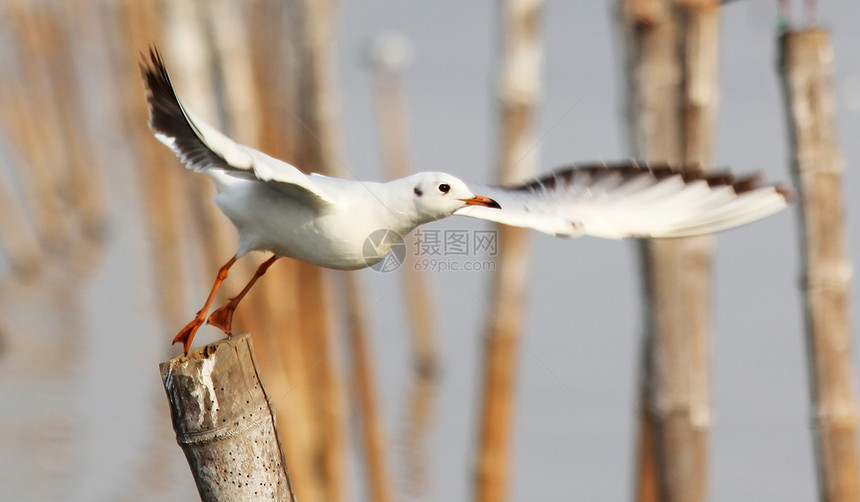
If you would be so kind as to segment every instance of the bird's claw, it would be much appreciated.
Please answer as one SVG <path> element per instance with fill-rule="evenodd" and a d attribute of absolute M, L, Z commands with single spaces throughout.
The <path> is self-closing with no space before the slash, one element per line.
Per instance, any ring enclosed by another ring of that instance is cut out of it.
<path fill-rule="evenodd" d="M 232 324 L 233 314 L 235 309 L 230 302 L 228 304 L 218 309 L 211 314 L 207 320 L 207 324 L 211 325 L 223 331 L 228 336 L 232 334 Z"/>
<path fill-rule="evenodd" d="M 203 319 L 197 317 L 189 323 L 177 334 L 173 340 L 173 344 L 180 342 L 183 344 L 184 354 L 187 355 L 190 349 L 191 344 L 196 333 L 199 328 L 203 323 Z"/>

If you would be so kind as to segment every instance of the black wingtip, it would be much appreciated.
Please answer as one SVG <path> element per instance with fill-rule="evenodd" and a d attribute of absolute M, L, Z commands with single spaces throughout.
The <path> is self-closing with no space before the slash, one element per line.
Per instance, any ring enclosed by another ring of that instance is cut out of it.
<path fill-rule="evenodd" d="M 679 176 L 687 183 L 703 180 L 712 188 L 724 186 L 733 189 L 736 194 L 741 194 L 770 186 L 789 203 L 795 202 L 795 194 L 784 185 L 770 185 L 762 183 L 763 177 L 760 172 L 744 175 L 737 177 L 728 170 L 705 171 L 699 163 L 688 163 L 672 164 L 665 162 L 644 162 L 632 160 L 627 162 L 573 165 L 551 172 L 522 185 L 506 188 L 517 191 L 554 190 L 559 183 L 563 186 L 569 185 L 579 174 L 589 177 L 602 175 L 612 171 L 627 177 L 637 176 L 643 173 L 648 173 L 659 181 L 674 176 Z"/>
<path fill-rule="evenodd" d="M 790 188 L 783 184 L 775 185 L 775 191 L 779 194 L 785 199 L 786 203 L 791 204 L 797 201 L 796 195 Z"/>
<path fill-rule="evenodd" d="M 172 138 L 194 140 L 199 139 L 194 127 L 188 120 L 183 110 L 175 91 L 163 59 L 157 47 L 153 44 L 149 48 L 148 59 L 146 54 L 141 54 L 140 68 L 146 92 L 145 97 L 149 105 L 149 128 L 156 132 Z"/>
<path fill-rule="evenodd" d="M 148 56 L 142 51 L 140 55 L 139 67 L 148 92 L 152 93 L 159 83 L 170 85 L 170 78 L 168 74 L 162 57 L 156 45 L 152 43 L 149 47 L 149 52 Z"/>

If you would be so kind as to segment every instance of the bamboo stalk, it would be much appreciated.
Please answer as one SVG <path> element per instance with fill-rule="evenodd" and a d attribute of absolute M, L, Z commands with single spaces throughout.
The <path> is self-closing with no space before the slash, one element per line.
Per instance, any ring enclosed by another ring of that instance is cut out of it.
<path fill-rule="evenodd" d="M 648 131 L 677 130 L 673 108 L 674 88 L 678 77 L 673 75 L 673 67 L 658 72 L 668 81 L 664 88 L 654 88 L 655 79 L 649 74 L 657 71 L 659 62 L 672 60 L 673 55 L 660 54 L 670 50 L 674 42 L 674 27 L 668 14 L 663 12 L 664 2 L 649 0 L 630 1 L 620 0 L 617 5 L 619 23 L 625 50 L 625 69 L 627 76 L 626 112 L 628 141 L 632 155 L 676 161 L 678 148 L 674 141 L 676 135 L 669 133 L 662 136 L 647 137 Z M 659 465 L 656 416 L 650 411 L 657 384 L 655 353 L 656 337 L 652 329 L 655 319 L 653 308 L 647 308 L 645 323 L 639 392 L 640 396 L 636 488 L 636 501 L 641 502 L 655 502 L 661 499 L 661 479 L 662 469 Z M 639 251 L 641 265 L 647 277 L 650 263 L 647 257 L 649 243 L 641 242 Z M 647 278 L 643 283 L 643 297 L 650 298 L 650 284 Z M 662 106 L 654 106 L 664 100 L 670 101 Z M 641 81 L 635 79 L 642 72 Z"/>
<path fill-rule="evenodd" d="M 422 496 L 427 490 L 429 462 L 427 458 L 426 443 L 434 419 L 438 390 L 439 357 L 438 338 L 431 287 L 426 271 L 407 265 L 402 269 L 405 296 L 412 343 L 412 375 L 410 383 L 405 425 L 402 430 L 399 442 L 403 450 L 403 464 L 405 491 L 414 496 Z M 380 136 L 384 168 L 388 179 L 401 178 L 410 175 L 409 134 L 401 83 L 401 74 L 410 61 L 411 49 L 407 40 L 391 35 L 379 39 L 375 42 L 371 53 L 376 91 Z M 406 240 L 406 256 L 413 256 L 413 242 Z"/>
<path fill-rule="evenodd" d="M 332 411 L 340 408 L 339 397 L 329 384 L 333 368 L 330 361 L 317 347 L 330 341 L 331 331 L 326 323 L 327 305 L 320 283 L 322 274 L 315 267 L 292 260 L 280 260 L 266 279 L 260 283 L 249 307 L 254 316 L 243 319 L 243 326 L 250 322 L 260 325 L 256 333 L 258 344 L 267 346 L 266 357 L 260 360 L 264 375 L 286 372 L 276 377 L 280 385 L 273 393 L 277 410 L 298 410 L 285 416 L 281 423 L 288 461 L 295 465 L 296 494 L 304 501 L 339 500 L 340 481 L 328 476 L 332 456 L 337 456 L 340 437 L 335 431 L 325 435 Z M 253 82 L 257 95 L 256 101 L 248 101 L 259 132 L 258 147 L 272 155 L 292 161 L 301 153 L 294 139 L 300 126 L 294 120 L 296 103 L 300 101 L 297 74 L 305 72 L 301 66 L 293 64 L 301 42 L 297 35 L 284 36 L 284 28 L 294 23 L 305 24 L 301 12 L 290 11 L 289 5 L 281 2 L 263 1 L 255 3 L 249 12 L 248 36 L 250 41 Z M 290 326 L 286 332 L 274 328 L 278 326 Z M 224 66 L 226 80 L 231 69 Z M 310 167 L 294 161 L 304 168 Z"/>
<path fill-rule="evenodd" d="M 83 80 L 77 70 L 78 54 L 76 50 L 76 38 L 81 38 L 77 30 L 86 21 L 82 13 L 83 9 L 69 2 L 46 11 L 44 21 L 48 26 L 49 35 L 52 45 L 46 56 L 51 78 L 51 90 L 59 122 L 60 142 L 58 155 L 62 160 L 58 183 L 62 185 L 59 190 L 67 211 L 72 215 L 77 232 L 73 260 L 80 269 L 85 270 L 93 265 L 98 256 L 106 235 L 107 218 L 104 200 L 105 187 L 104 170 L 96 161 L 94 135 L 83 118 L 87 115 L 83 99 L 67 99 L 68 96 L 82 96 Z"/>
<path fill-rule="evenodd" d="M 334 44 L 336 40 L 336 1 L 302 0 L 293 4 L 302 22 L 297 32 L 296 49 L 297 61 L 301 68 L 296 83 L 298 90 L 297 101 L 298 123 L 294 122 L 297 162 L 306 170 L 336 176 L 343 175 L 340 157 L 342 151 L 338 117 L 339 105 L 335 88 Z M 307 378 L 313 402 L 317 433 L 314 439 L 314 450 L 319 460 L 316 476 L 326 500 L 337 501 L 344 499 L 345 440 L 344 435 L 344 405 L 338 372 L 333 355 L 335 341 L 330 323 L 331 305 L 323 271 L 319 268 L 308 264 L 302 264 L 299 274 L 303 288 L 300 298 L 302 312 L 306 313 L 307 336 L 302 341 L 309 361 L 318 366 Z"/>
<path fill-rule="evenodd" d="M 658 502 L 660 498 L 660 487 L 659 472 L 657 464 L 657 452 L 655 432 L 656 425 L 652 414 L 648 412 L 650 403 L 649 399 L 653 392 L 651 387 L 655 381 L 653 374 L 655 366 L 651 344 L 654 342 L 653 337 L 643 336 L 640 351 L 640 374 L 638 402 L 637 425 L 638 431 L 636 449 L 635 498 L 636 502 Z"/>
<path fill-rule="evenodd" d="M 275 422 L 274 411 L 258 371 L 250 335 L 243 335 L 223 340 L 162 363 L 160 369 L 178 442 L 185 454 L 203 502 L 233 500 L 252 501 L 275 500 L 296 500 L 292 487 Z"/>
<path fill-rule="evenodd" d="M 407 176 L 412 173 L 409 150 L 409 137 L 405 106 L 401 87 L 400 76 L 405 67 L 410 49 L 407 41 L 391 39 L 377 46 L 373 57 L 380 135 L 384 166 L 387 179 L 395 179 Z M 432 376 L 438 371 L 438 339 L 430 285 L 426 273 L 413 267 L 403 268 L 406 300 L 412 336 L 413 364 L 416 374 Z"/>
<path fill-rule="evenodd" d="M 5 251 L 6 259 L 12 268 L 12 280 L 4 281 L 4 289 L 9 287 L 11 282 L 22 283 L 35 278 L 46 263 L 40 240 L 41 229 L 46 226 L 41 213 L 36 213 L 32 221 L 28 215 L 27 206 L 33 203 L 29 195 L 33 193 L 28 180 L 23 180 L 24 186 L 17 188 L 20 181 L 9 173 L 4 173 L 0 178 L 0 245 Z M 30 164 L 27 139 L 22 133 L 24 129 L 21 121 L 31 118 L 33 114 L 22 105 L 27 87 L 17 58 L 3 58 L 2 63 L 4 70 L 4 78 L 0 80 L 0 125 L 7 154 L 11 162 Z M 10 4 L 0 11 L 0 29 L 12 31 L 17 24 L 17 6 Z M 26 173 L 26 168 L 14 167 L 15 173 Z M 14 156 L 16 150 L 21 153 Z"/>
<path fill-rule="evenodd" d="M 116 58 L 124 64 L 115 69 L 122 94 L 125 129 L 140 162 L 139 167 L 140 185 L 145 205 L 146 224 L 152 239 L 151 252 L 155 269 L 156 296 L 160 315 L 166 326 L 182 326 L 187 320 L 186 282 L 183 279 L 181 226 L 176 223 L 181 221 L 179 177 L 191 173 L 184 173 L 176 165 L 175 156 L 167 148 L 159 148 L 144 119 L 147 115 L 146 102 L 141 97 L 142 90 L 139 76 L 130 62 L 139 60 L 141 50 L 161 40 L 161 19 L 155 4 L 144 2 L 120 2 L 118 6 L 119 24 L 123 29 L 119 35 L 124 38 L 112 46 L 121 48 Z"/>
<path fill-rule="evenodd" d="M 354 390 L 357 395 L 357 403 L 359 411 L 367 479 L 368 499 L 377 502 L 389 502 L 394 500 L 388 471 L 386 439 L 383 426 L 382 414 L 379 410 L 377 388 L 373 374 L 373 369 L 365 320 L 365 306 L 361 300 L 361 287 L 354 273 L 341 274 L 347 299 L 349 338 L 352 357 Z"/>
<path fill-rule="evenodd" d="M 17 56 L 21 73 L 21 86 L 14 90 L 12 105 L 18 120 L 14 125 L 6 129 L 7 134 L 13 135 L 27 157 L 27 162 L 13 164 L 14 168 L 19 168 L 18 177 L 22 182 L 26 200 L 31 204 L 30 210 L 42 246 L 49 252 L 67 247 L 71 225 L 67 222 L 68 216 L 64 210 L 61 191 L 66 181 L 61 177 L 62 155 L 59 144 L 62 134 L 58 128 L 59 120 L 53 102 L 50 73 L 45 57 L 54 43 L 44 21 L 47 7 L 17 0 L 5 6 L 4 13 L 9 16 L 15 33 Z"/>
<path fill-rule="evenodd" d="M 509 498 L 516 372 L 523 326 L 527 265 L 527 235 L 523 229 L 498 226 L 499 249 L 485 336 L 482 384 L 483 390 L 478 429 L 479 438 L 475 461 L 474 498 L 480 502 L 503 501 Z M 501 51 L 501 68 L 499 78 L 500 134 L 497 179 L 503 184 L 521 182 L 533 173 L 536 162 L 534 124 L 535 108 L 540 97 L 542 54 L 539 25 L 542 2 L 538 0 L 507 0 L 502 2 Z"/>
<path fill-rule="evenodd" d="M 38 243 L 35 233 L 30 226 L 26 224 L 26 217 L 18 204 L 16 204 L 12 189 L 0 177 L 0 245 L 12 269 L 12 280 L 17 283 L 25 283 L 34 278 L 45 262 L 42 250 Z"/>
<path fill-rule="evenodd" d="M 188 300 L 188 276 L 184 262 L 185 251 L 184 224 L 187 214 L 183 212 L 182 178 L 195 175 L 179 167 L 173 153 L 156 141 L 147 125 L 148 112 L 137 65 L 142 53 L 153 44 L 161 46 L 164 22 L 163 13 L 154 2 L 120 2 L 114 5 L 99 5 L 107 29 L 105 45 L 112 66 L 109 70 L 117 89 L 116 97 L 122 129 L 119 134 L 137 161 L 134 168 L 142 206 L 142 224 L 149 239 L 149 261 L 147 269 L 153 274 L 153 286 L 157 317 L 165 329 L 163 348 L 165 356 L 177 350 L 170 346 L 168 333 L 184 325 L 191 310 Z M 143 489 L 157 497 L 175 488 L 175 457 L 170 456 L 169 444 L 160 440 L 169 430 L 169 424 L 153 406 L 153 428 L 146 449 L 142 454 L 132 488 Z M 130 500 L 129 493 L 123 492 L 113 496 L 118 500 Z M 158 399 L 154 391 L 151 399 Z"/>
<path fill-rule="evenodd" d="M 673 464 L 667 463 L 667 469 L 673 468 L 682 473 L 692 465 L 695 470 L 679 488 L 677 500 L 708 500 L 709 442 L 711 422 L 711 364 L 710 360 L 712 267 L 714 242 L 714 236 L 701 236 L 682 240 L 684 259 L 681 266 L 685 273 L 681 300 L 686 302 L 686 309 L 688 337 L 685 343 L 689 354 L 689 372 L 687 376 L 689 391 L 689 411 L 682 427 L 690 429 L 688 447 L 693 456 L 684 458 L 681 451 Z M 709 169 L 710 164 L 718 103 L 719 9 L 716 1 L 688 1 L 678 6 L 681 52 L 680 56 L 683 74 L 681 93 L 681 160 L 688 166 L 698 165 Z"/>
<path fill-rule="evenodd" d="M 220 63 L 221 53 L 214 48 L 208 34 L 214 32 L 232 33 L 235 40 L 237 32 L 241 33 L 240 27 L 216 25 L 221 18 L 215 11 L 222 3 L 179 0 L 165 0 L 162 5 L 165 44 L 163 48 L 169 56 L 172 79 L 180 90 L 184 102 L 190 109 L 233 137 L 248 144 L 255 144 L 257 138 L 248 136 L 244 129 L 232 128 L 234 117 L 222 112 L 231 105 L 225 95 L 219 92 L 221 78 L 218 69 L 225 65 Z M 204 176 L 183 176 L 181 180 L 185 209 L 194 223 L 190 225 L 196 246 L 194 252 L 204 258 L 196 261 L 202 277 L 208 278 L 236 250 L 236 236 L 226 219 L 211 201 L 215 191 L 212 182 Z M 241 278 L 249 277 L 255 269 L 246 259 L 238 263 L 233 275 Z M 238 77 L 228 79 L 242 81 L 241 76 L 252 73 L 231 60 L 232 73 Z M 220 291 L 219 300 L 226 299 L 225 291 Z M 241 310 L 236 319 L 238 326 L 242 315 Z"/>
<path fill-rule="evenodd" d="M 710 273 L 713 242 L 711 237 L 642 242 L 641 257 L 646 279 L 645 294 L 650 306 L 646 313 L 647 332 L 645 336 L 640 404 L 637 498 L 641 501 L 666 500 L 705 500 L 707 496 L 708 430 L 710 425 L 709 306 Z M 618 5 L 619 20 L 625 43 L 628 84 L 628 132 L 633 156 L 651 161 L 681 162 L 689 166 L 708 165 L 716 103 L 718 18 L 717 3 L 709 2 L 622 1 Z"/>
<path fill-rule="evenodd" d="M 0 322 L 4 329 L 0 343 L 4 358 L 1 392 L 9 410 L 31 409 L 30 414 L 7 413 L 1 418 L 6 452 L 28 452 L 28 461 L 9 467 L 0 478 L 5 490 L 38 499 L 60 499 L 80 475 L 81 467 L 75 455 L 80 446 L 80 425 L 68 411 L 75 406 L 66 384 L 78 375 L 82 362 L 82 289 L 86 284 L 93 260 L 102 249 L 83 221 L 84 212 L 72 187 L 91 180 L 94 191 L 101 191 L 99 166 L 91 159 L 90 179 L 85 180 L 71 168 L 82 159 L 93 138 L 85 134 L 86 126 L 78 123 L 78 130 L 68 130 L 68 119 L 83 99 L 71 59 L 75 54 L 76 42 L 68 27 L 60 25 L 55 6 L 33 2 L 11 1 L 0 6 L 0 26 L 9 45 L 3 52 L 0 91 L 0 120 L 6 157 L 10 160 L 0 179 L 0 242 L 7 249 L 10 268 L 3 265 L 4 276 L 0 282 Z M 22 384 L 28 389 L 23 402 L 18 398 Z"/>
<path fill-rule="evenodd" d="M 256 80 L 268 76 L 256 73 L 249 40 L 256 31 L 235 12 L 223 12 L 228 6 L 220 2 L 183 1 L 165 1 L 165 37 L 172 64 L 172 74 L 188 106 L 237 140 L 266 149 L 257 134 L 266 112 L 258 97 Z M 261 351 L 257 365 L 273 396 L 275 408 L 280 410 L 280 429 L 288 460 L 295 466 L 296 481 L 294 487 L 304 500 L 314 501 L 313 457 L 308 439 L 311 416 L 306 393 L 299 391 L 284 399 L 307 364 L 287 327 L 299 327 L 298 322 L 286 322 L 300 317 L 294 290 L 296 282 L 291 265 L 278 263 L 246 299 L 234 316 L 234 332 L 254 332 Z M 199 261 L 201 277 L 208 277 L 236 248 L 236 233 L 211 200 L 214 190 L 211 181 L 201 176 L 182 177 L 181 188 L 184 192 L 185 209 L 195 222 L 191 230 L 195 243 L 195 251 L 204 258 Z M 259 264 L 259 257 L 252 255 L 239 261 L 232 276 L 241 282 L 251 276 Z M 218 298 L 223 302 L 231 288 L 222 288 Z M 226 38 L 212 37 L 218 33 L 230 33 Z"/>
<path fill-rule="evenodd" d="M 846 251 L 841 177 L 843 166 L 836 135 L 834 98 L 832 94 L 833 52 L 828 33 L 820 28 L 800 31 L 785 31 L 780 36 L 780 73 L 788 114 L 792 169 L 800 194 L 799 208 L 802 224 L 801 248 L 804 261 L 804 286 L 807 341 L 819 490 L 819 500 L 829 502 L 857 501 L 860 497 L 857 440 L 858 413 L 851 354 L 850 291 L 851 265 Z"/>
<path fill-rule="evenodd" d="M 263 328 L 262 335 L 254 335 L 260 347 L 261 372 L 264 377 L 274 376 L 279 386 L 271 389 L 274 405 L 280 416 L 278 423 L 282 433 L 288 462 L 291 462 L 296 494 L 304 501 L 314 501 L 325 500 L 325 487 L 320 485 L 318 471 L 320 456 L 314 445 L 319 429 L 316 419 L 313 393 L 317 391 L 308 380 L 308 372 L 313 370 L 314 361 L 309 360 L 304 345 L 304 338 L 315 334 L 307 332 L 306 320 L 297 291 L 300 280 L 300 264 L 289 260 L 279 260 L 267 274 L 266 280 L 260 282 L 253 292 L 253 322 Z M 277 336 L 276 330 L 278 326 L 289 326 L 281 336 Z M 291 314 L 295 321 L 292 326 L 287 320 Z"/>
<path fill-rule="evenodd" d="M 296 3 L 295 8 L 300 10 L 304 22 L 300 28 L 299 58 L 301 66 L 299 113 L 301 123 L 297 143 L 303 146 L 299 151 L 299 165 L 328 175 L 345 176 L 344 165 L 339 157 L 342 150 L 340 136 L 337 125 L 338 100 L 334 88 L 334 66 L 332 62 L 332 44 L 335 38 L 335 2 L 303 0 Z M 386 502 L 393 499 L 387 463 L 387 450 L 383 422 L 376 395 L 376 389 L 359 278 L 356 274 L 340 274 L 344 285 L 342 299 L 346 304 L 346 310 L 350 313 L 348 323 L 350 335 L 353 378 L 359 398 L 357 402 L 361 425 L 364 459 L 368 479 L 367 486 L 370 500 Z M 328 481 L 334 495 L 341 496 L 342 446 L 339 439 L 331 453 L 336 453 L 327 464 L 331 470 Z M 343 413 L 339 407 L 329 407 L 337 413 L 330 415 L 326 429 L 330 439 L 340 438 L 339 419 Z M 332 400 L 337 397 L 333 374 L 325 380 L 331 383 Z M 323 350 L 329 351 L 332 346 L 331 340 L 324 340 Z M 323 362 L 328 363 L 329 359 L 324 357 Z"/>

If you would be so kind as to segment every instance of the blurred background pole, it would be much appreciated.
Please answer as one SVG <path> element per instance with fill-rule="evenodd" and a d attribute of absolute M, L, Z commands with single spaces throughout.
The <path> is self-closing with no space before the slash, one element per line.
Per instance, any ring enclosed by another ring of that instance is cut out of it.
<path fill-rule="evenodd" d="M 298 28 L 300 38 L 299 59 L 302 64 L 299 94 L 302 99 L 297 103 L 299 126 L 297 143 L 300 147 L 297 163 L 306 169 L 328 175 L 354 179 L 343 159 L 343 149 L 338 124 L 339 102 L 335 87 L 336 80 L 333 53 L 336 36 L 336 15 L 337 3 L 333 0 L 295 0 L 292 7 L 301 11 L 302 24 Z M 343 310 L 348 312 L 346 329 L 351 349 L 353 390 L 358 395 L 354 402 L 358 407 L 365 474 L 369 500 L 384 502 L 394 500 L 388 465 L 387 443 L 383 418 L 379 403 L 372 356 L 370 331 L 366 321 L 366 306 L 362 299 L 363 288 L 358 273 L 335 273 L 343 294 L 339 297 L 345 304 Z M 331 421 L 328 428 L 332 434 L 341 432 L 333 429 L 341 424 Z M 325 351 L 331 352 L 333 342 L 325 341 Z M 337 465 L 338 478 L 341 466 Z"/>
<path fill-rule="evenodd" d="M 0 226 L 0 399 L 5 404 L 0 411 L 0 433 L 3 453 L 16 465 L 0 473 L 1 491 L 46 500 L 63 499 L 82 471 L 80 438 L 88 425 L 76 412 L 79 399 L 70 389 L 70 382 L 78 382 L 82 367 L 88 365 L 88 353 L 87 296 L 80 293 L 91 288 L 105 250 L 108 213 L 105 201 L 106 173 L 98 152 L 99 141 L 93 130 L 90 111 L 82 98 L 84 60 L 79 50 L 83 45 L 76 21 L 83 17 L 80 6 L 64 4 L 65 10 L 39 2 L 11 0 L 0 6 L 0 30 L 5 38 L 0 56 Z"/>
<path fill-rule="evenodd" d="M 259 364 L 276 410 L 287 462 L 292 466 L 292 477 L 297 498 L 305 502 L 320 502 L 326 500 L 326 489 L 320 473 L 322 453 L 316 448 L 320 422 L 314 414 L 313 402 L 318 393 L 308 375 L 316 360 L 307 356 L 305 340 L 312 336 L 326 338 L 325 326 L 307 322 L 318 314 L 317 310 L 324 307 L 318 302 L 305 311 L 302 300 L 305 296 L 311 301 L 317 299 L 315 282 L 311 277 L 304 294 L 301 271 L 305 265 L 292 260 L 279 260 L 259 283 L 237 313 L 245 311 L 241 328 L 254 334 Z M 251 103 L 247 114 L 236 113 L 237 117 L 245 116 L 254 119 L 259 136 L 254 146 L 272 155 L 297 165 L 299 125 L 295 119 L 297 104 L 300 99 L 298 77 L 302 70 L 297 57 L 300 42 L 297 35 L 289 27 L 302 23 L 301 12 L 295 10 L 286 2 L 275 0 L 259 0 L 247 4 L 244 13 L 249 50 L 245 57 L 250 61 L 250 70 L 257 99 Z M 225 62 L 223 68 L 226 81 L 234 67 Z M 308 333 L 312 329 L 320 329 L 319 333 Z"/>
<path fill-rule="evenodd" d="M 411 336 L 412 368 L 405 422 L 400 434 L 399 443 L 401 448 L 404 489 L 411 496 L 421 496 L 427 491 L 429 474 L 429 462 L 426 442 L 433 423 L 438 391 L 439 362 L 438 335 L 432 288 L 426 271 L 418 269 L 409 262 L 402 265 L 404 291 Z M 413 58 L 413 49 L 408 39 L 396 33 L 387 33 L 376 37 L 370 50 L 370 60 L 375 82 L 381 147 L 386 179 L 398 179 L 412 174 L 409 144 L 409 131 L 401 77 Z M 412 239 L 406 239 L 406 257 L 415 257 Z"/>
<path fill-rule="evenodd" d="M 640 501 L 702 501 L 707 499 L 708 437 L 710 422 L 710 298 L 712 237 L 642 242 L 640 253 L 645 277 L 646 329 L 642 358 L 636 499 Z M 619 0 L 616 7 L 624 47 L 627 82 L 626 114 L 631 155 L 640 160 L 677 163 L 696 169 L 709 163 L 717 98 L 719 4 L 715 1 Z"/>
<path fill-rule="evenodd" d="M 122 114 L 122 143 L 131 151 L 133 172 L 143 205 L 142 218 L 148 241 L 149 266 L 153 276 L 150 292 L 157 308 L 153 314 L 166 334 L 162 350 L 164 358 L 176 353 L 177 349 L 169 345 L 170 334 L 188 322 L 188 313 L 195 311 L 189 300 L 190 273 L 185 260 L 187 249 L 183 238 L 187 213 L 183 213 L 182 181 L 190 175 L 183 169 L 177 169 L 170 152 L 158 147 L 143 117 L 148 115 L 146 102 L 141 100 L 143 89 L 139 71 L 130 61 L 140 61 L 141 55 L 152 43 L 163 43 L 163 17 L 160 7 L 151 2 L 123 2 L 113 5 L 101 5 L 102 15 L 108 25 L 115 24 L 121 28 L 107 31 L 114 38 L 104 46 L 111 48 L 113 85 L 119 85 L 118 106 Z M 156 403 L 162 403 L 163 397 L 158 389 L 152 388 L 152 427 L 129 491 L 116 496 L 115 500 L 131 500 L 131 493 L 143 493 L 155 500 L 164 498 L 163 494 L 171 489 L 171 485 L 183 483 L 172 476 L 181 460 L 175 457 L 175 449 L 158 439 L 170 434 L 170 424 Z"/>
<path fill-rule="evenodd" d="M 298 94 L 293 110 L 289 110 L 295 126 L 296 155 L 293 162 L 309 172 L 346 177 L 340 128 L 340 103 L 337 90 L 335 49 L 338 38 L 338 2 L 334 0 L 292 0 L 289 8 L 299 22 L 293 24 L 298 40 L 296 56 L 299 65 L 297 82 Z M 318 484 L 325 492 L 325 500 L 338 501 L 349 499 L 344 488 L 344 470 L 346 466 L 346 409 L 337 362 L 335 347 L 333 304 L 329 289 L 333 274 L 315 266 L 300 263 L 300 298 L 302 311 L 315 312 L 307 321 L 324 328 L 322 337 L 306 330 L 304 340 L 308 363 L 309 391 L 312 395 L 317 433 L 314 443 L 320 466 Z M 346 281 L 358 279 L 347 275 Z M 346 296 L 349 302 L 353 293 L 349 292 Z M 359 322 L 365 322 L 363 315 Z"/>
<path fill-rule="evenodd" d="M 779 38 L 780 55 L 779 68 L 787 109 L 793 174 L 800 193 L 799 209 L 802 223 L 801 246 L 805 269 L 803 282 L 806 304 L 807 342 L 813 412 L 814 435 L 819 483 L 819 499 L 823 502 L 844 502 L 860 500 L 857 437 L 858 413 L 851 356 L 850 291 L 851 265 L 846 251 L 842 194 L 842 160 L 836 138 L 835 107 L 832 93 L 833 51 L 828 32 L 814 28 L 801 31 L 784 31 Z"/>
<path fill-rule="evenodd" d="M 481 407 L 478 420 L 478 442 L 474 467 L 474 497 L 477 502 L 505 501 L 510 497 L 516 382 L 520 342 L 525 316 L 525 299 L 528 258 L 526 230 L 498 225 L 498 253 L 485 332 Z M 540 37 L 541 0 L 503 0 L 500 4 L 500 36 L 498 105 L 500 113 L 500 132 L 498 140 L 497 180 L 503 184 L 512 184 L 526 180 L 533 175 L 537 154 L 537 142 L 534 131 L 534 118 L 542 87 L 541 74 L 543 55 Z"/>
<path fill-rule="evenodd" d="M 218 128 L 241 142 L 254 145 L 276 156 L 288 158 L 293 152 L 283 114 L 267 105 L 272 101 L 285 102 L 296 87 L 285 77 L 281 54 L 296 42 L 283 37 L 279 44 L 269 43 L 273 33 L 281 34 L 288 20 L 283 7 L 273 7 L 271 2 L 259 1 L 249 13 L 238 2 L 212 2 L 165 0 L 159 13 L 164 33 L 163 51 L 178 90 L 190 107 Z M 259 349 L 258 366 L 273 397 L 273 407 L 280 409 L 282 440 L 288 460 L 296 467 L 296 491 L 307 501 L 320 500 L 312 444 L 314 419 L 307 401 L 312 393 L 305 386 L 294 389 L 294 382 L 302 378 L 308 365 L 300 349 L 298 333 L 304 333 L 304 322 L 314 311 L 301 311 L 296 291 L 299 287 L 294 264 L 283 260 L 271 269 L 266 278 L 237 311 L 234 321 L 235 332 L 253 332 Z M 176 198 L 184 202 L 181 214 L 174 220 L 174 226 L 185 226 L 186 240 L 193 241 L 199 277 L 209 277 L 221 261 L 235 252 L 236 234 L 211 201 L 214 189 L 209 180 L 177 168 L 174 159 L 172 172 L 182 177 L 183 196 Z M 261 256 L 252 255 L 238 264 L 221 293 L 221 301 L 251 276 Z M 266 13 L 265 22 L 256 22 L 261 11 Z M 152 149 L 162 149 L 156 142 Z M 266 50 L 257 50 L 261 44 Z"/>
<path fill-rule="evenodd" d="M 347 326 L 352 362 L 352 371 L 353 389 L 358 413 L 364 465 L 365 485 L 368 501 L 393 502 L 394 497 L 388 465 L 387 443 L 373 367 L 369 337 L 366 320 L 367 310 L 354 273 L 344 273 L 344 299 L 347 304 Z"/>

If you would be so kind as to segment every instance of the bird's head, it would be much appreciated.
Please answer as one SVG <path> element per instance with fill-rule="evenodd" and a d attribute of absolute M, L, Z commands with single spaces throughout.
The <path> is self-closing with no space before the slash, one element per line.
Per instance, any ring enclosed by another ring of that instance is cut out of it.
<path fill-rule="evenodd" d="M 499 204 L 491 198 L 474 194 L 463 181 L 449 174 L 437 172 L 424 172 L 411 176 L 406 179 L 412 182 L 408 185 L 412 191 L 411 196 L 417 211 L 422 218 L 428 221 L 436 220 L 452 215 L 455 211 L 470 205 L 476 205 L 500 209 Z"/>

